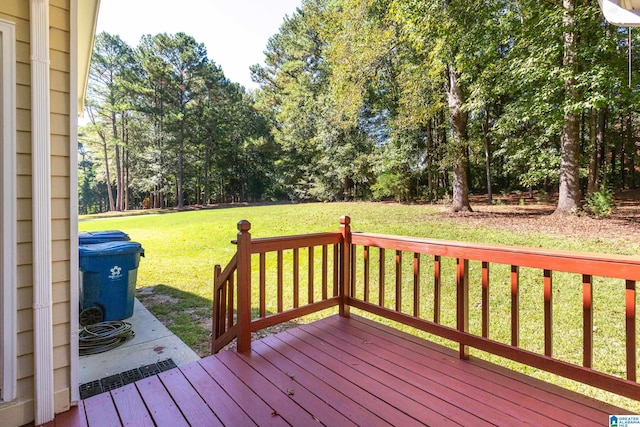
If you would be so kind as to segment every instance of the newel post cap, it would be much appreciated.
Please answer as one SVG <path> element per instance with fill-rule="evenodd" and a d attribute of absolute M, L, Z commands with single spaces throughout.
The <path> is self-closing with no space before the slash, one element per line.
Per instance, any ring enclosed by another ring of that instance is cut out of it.
<path fill-rule="evenodd" d="M 245 220 L 242 220 L 238 222 L 237 227 L 240 232 L 246 232 L 250 230 L 251 228 L 251 224 L 249 221 Z"/>

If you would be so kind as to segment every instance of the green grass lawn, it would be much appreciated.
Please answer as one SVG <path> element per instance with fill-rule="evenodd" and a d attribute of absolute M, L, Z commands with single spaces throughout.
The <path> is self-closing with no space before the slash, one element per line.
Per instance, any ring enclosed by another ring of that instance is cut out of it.
<path fill-rule="evenodd" d="M 79 229 L 83 231 L 118 229 L 128 233 L 133 241 L 140 242 L 146 250 L 138 271 L 138 284 L 141 300 L 184 341 L 202 355 L 208 353 L 209 327 L 211 308 L 213 268 L 218 263 L 224 267 L 235 252 L 235 246 L 229 242 L 236 237 L 238 221 L 244 219 L 251 221 L 253 238 L 338 230 L 340 215 L 351 215 L 353 230 L 368 232 L 531 247 L 625 254 L 638 253 L 639 242 L 612 237 L 611 239 L 596 238 L 550 237 L 541 233 L 472 226 L 441 214 L 443 210 L 436 206 L 407 205 L 372 203 L 333 203 L 326 204 L 278 205 L 216 209 L 81 220 Z M 561 333 L 556 341 L 556 350 L 570 361 L 579 363 L 581 345 L 580 324 L 582 318 L 580 286 L 571 286 L 573 278 L 559 274 L 553 278 L 558 295 L 554 304 L 570 307 L 575 318 L 555 319 L 556 334 L 566 325 L 573 325 L 571 333 Z M 508 281 L 500 279 L 493 283 L 492 304 L 492 338 L 507 341 L 509 336 L 503 322 L 509 316 Z M 521 317 L 539 318 L 541 309 L 540 285 L 526 286 L 527 282 L 536 283 L 535 272 L 521 269 Z M 596 324 L 612 340 L 608 356 L 604 354 L 598 362 L 613 372 L 624 371 L 623 366 L 612 366 L 623 351 L 618 340 L 624 333 L 618 329 L 625 323 L 610 322 L 605 319 Z M 540 323 L 520 322 L 523 346 L 540 352 Z M 604 396 L 597 391 L 562 380 L 562 384 L 638 411 L 640 407 L 636 402 Z M 609 298 L 618 299 L 616 292 L 607 292 L 608 286 L 595 283 L 596 304 L 608 304 Z M 471 267 L 471 304 L 479 300 L 478 267 Z M 617 318 L 623 308 L 612 303 L 610 307 L 598 307 L 610 317 Z M 447 292 L 454 292 L 451 283 L 443 283 L 443 305 L 451 305 Z M 471 312 L 471 331 L 478 328 L 478 313 Z M 448 324 L 455 321 L 443 314 L 443 323 Z M 443 277 L 450 272 L 452 266 L 444 266 Z M 496 266 L 496 278 L 502 266 Z M 535 374 L 540 377 L 549 378 L 546 374 Z M 393 273 L 391 264 L 386 271 Z"/>

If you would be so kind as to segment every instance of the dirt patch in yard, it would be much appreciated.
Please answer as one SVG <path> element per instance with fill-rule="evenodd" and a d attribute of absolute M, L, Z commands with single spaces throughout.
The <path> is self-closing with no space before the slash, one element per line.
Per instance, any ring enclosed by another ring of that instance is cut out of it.
<path fill-rule="evenodd" d="M 466 213 L 453 213 L 443 209 L 441 216 L 469 226 L 503 230 L 518 234 L 540 233 L 559 238 L 568 237 L 580 239 L 640 241 L 640 191 L 628 191 L 618 195 L 615 200 L 616 210 L 612 215 L 606 218 L 599 218 L 582 211 L 575 215 L 553 215 L 557 202 L 554 196 L 529 198 L 527 193 L 514 193 L 493 198 L 498 201 L 490 205 L 486 200 L 486 196 L 471 196 L 471 205 L 474 212 Z"/>

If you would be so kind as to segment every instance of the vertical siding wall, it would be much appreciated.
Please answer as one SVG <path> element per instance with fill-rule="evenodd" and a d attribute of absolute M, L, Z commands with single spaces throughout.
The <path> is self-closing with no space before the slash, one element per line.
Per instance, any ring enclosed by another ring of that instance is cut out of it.
<path fill-rule="evenodd" d="M 52 287 L 54 336 L 54 366 L 55 408 L 58 413 L 69 408 L 70 394 L 70 263 L 69 237 L 70 233 L 70 108 L 70 0 L 50 0 L 50 44 L 51 118 L 52 228 L 53 282 Z M 0 18 L 16 23 L 17 125 L 17 150 L 18 279 L 17 307 L 18 343 L 18 396 L 15 401 L 0 405 L 0 424 L 10 426 L 24 424 L 33 421 L 34 371 L 33 345 L 32 234 L 31 130 L 31 96 L 29 0 L 0 0 Z"/>
<path fill-rule="evenodd" d="M 50 0 L 50 47 L 51 69 L 50 77 L 51 89 L 51 142 L 52 204 L 53 304 L 53 325 L 55 405 L 56 413 L 67 410 L 70 402 L 70 367 L 71 363 L 70 344 L 70 248 L 70 216 L 76 212 L 70 212 L 70 119 L 70 39 L 71 29 L 69 0 Z"/>

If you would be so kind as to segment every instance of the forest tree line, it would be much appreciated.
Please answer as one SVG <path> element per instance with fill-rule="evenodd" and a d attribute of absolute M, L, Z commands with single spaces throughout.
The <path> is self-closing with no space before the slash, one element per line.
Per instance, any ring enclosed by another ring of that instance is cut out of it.
<path fill-rule="evenodd" d="M 557 213 L 576 212 L 584 196 L 605 189 L 635 188 L 638 184 L 638 82 L 637 55 L 628 47 L 639 43 L 638 35 L 606 23 L 595 0 L 495 0 L 475 1 L 429 0 L 304 0 L 267 43 L 264 62 L 250 69 L 259 89 L 249 92 L 229 79 L 208 55 L 204 46 L 186 34 L 144 36 L 137 47 L 130 47 L 117 36 L 103 33 L 96 38 L 90 74 L 86 113 L 91 122 L 80 134 L 80 212 L 263 200 L 364 200 L 433 201 L 450 198 L 454 211 L 470 210 L 469 193 L 486 193 L 490 201 L 494 193 L 518 190 L 559 192 Z"/>

